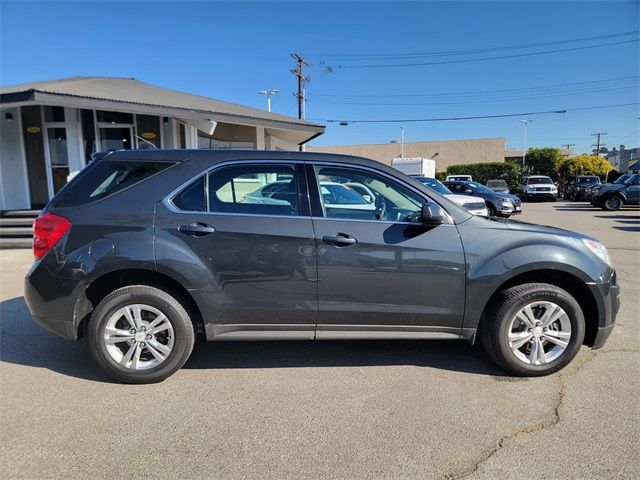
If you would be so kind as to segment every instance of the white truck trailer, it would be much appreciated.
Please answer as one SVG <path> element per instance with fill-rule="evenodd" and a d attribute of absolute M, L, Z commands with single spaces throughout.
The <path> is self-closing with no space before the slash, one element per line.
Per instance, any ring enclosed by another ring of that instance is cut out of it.
<path fill-rule="evenodd" d="M 435 160 L 419 157 L 399 157 L 393 159 L 391 165 L 394 168 L 410 176 L 420 176 L 432 178 L 435 178 L 436 169 Z"/>

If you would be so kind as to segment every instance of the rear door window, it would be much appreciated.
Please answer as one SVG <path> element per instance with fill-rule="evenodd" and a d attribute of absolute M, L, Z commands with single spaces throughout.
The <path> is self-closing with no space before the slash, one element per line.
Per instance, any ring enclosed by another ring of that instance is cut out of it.
<path fill-rule="evenodd" d="M 67 207 L 84 205 L 99 200 L 138 183 L 168 168 L 175 164 L 168 162 L 150 162 L 95 160 L 86 169 L 71 180 L 54 199 L 52 203 L 53 207 Z"/>

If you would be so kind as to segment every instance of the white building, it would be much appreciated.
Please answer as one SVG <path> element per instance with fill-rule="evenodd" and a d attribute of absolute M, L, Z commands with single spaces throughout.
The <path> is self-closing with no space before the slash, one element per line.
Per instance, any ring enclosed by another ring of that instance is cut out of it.
<path fill-rule="evenodd" d="M 66 183 L 68 175 L 83 168 L 93 152 L 121 149 L 164 148 L 237 148 L 293 150 L 324 132 L 323 126 L 294 118 L 209 98 L 160 88 L 134 79 L 94 77 L 75 77 L 64 79 L 0 88 L 0 210 L 40 208 Z"/>

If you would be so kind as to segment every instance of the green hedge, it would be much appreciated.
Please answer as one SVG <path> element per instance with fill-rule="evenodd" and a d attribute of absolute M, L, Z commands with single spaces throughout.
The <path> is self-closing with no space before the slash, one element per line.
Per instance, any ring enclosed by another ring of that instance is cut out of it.
<path fill-rule="evenodd" d="M 515 191 L 519 189 L 521 174 L 521 169 L 519 164 L 515 162 L 509 162 L 497 163 L 482 163 L 455 165 L 449 166 L 446 171 L 446 175 L 463 175 L 461 174 L 471 175 L 474 181 L 484 184 L 489 180 L 497 179 L 501 179 L 505 180 L 511 191 Z"/>

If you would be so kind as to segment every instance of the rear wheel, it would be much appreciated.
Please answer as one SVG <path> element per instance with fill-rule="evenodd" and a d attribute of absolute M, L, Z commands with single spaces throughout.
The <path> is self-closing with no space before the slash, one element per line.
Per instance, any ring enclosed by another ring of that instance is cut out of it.
<path fill-rule="evenodd" d="M 582 311 L 578 303 L 568 292 L 553 285 L 532 283 L 513 287 L 500 293 L 496 301 L 495 307 L 487 313 L 480 330 L 482 345 L 490 357 L 503 368 L 519 376 L 541 376 L 553 373 L 563 368 L 576 356 L 583 341 L 585 332 L 585 323 Z"/>
<path fill-rule="evenodd" d="M 622 200 L 616 195 L 612 195 L 608 197 L 603 201 L 602 207 L 604 210 L 613 211 L 619 210 L 622 206 Z"/>
<path fill-rule="evenodd" d="M 109 375 L 119 381 L 127 383 L 152 383 L 162 381 L 177 371 L 187 360 L 193 348 L 195 334 L 191 320 L 182 305 L 173 297 L 165 291 L 152 287 L 140 285 L 121 288 L 113 292 L 103 299 L 93 312 L 90 320 L 88 334 L 90 351 L 96 363 Z"/>

